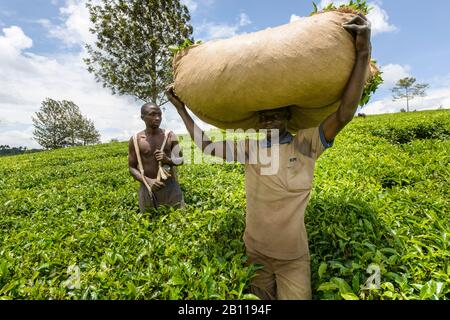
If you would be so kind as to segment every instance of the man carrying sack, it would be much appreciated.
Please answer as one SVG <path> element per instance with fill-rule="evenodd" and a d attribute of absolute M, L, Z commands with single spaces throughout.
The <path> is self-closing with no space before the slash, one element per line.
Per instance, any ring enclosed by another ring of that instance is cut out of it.
<path fill-rule="evenodd" d="M 146 129 L 134 135 L 129 141 L 129 149 L 128 156 L 129 170 L 134 179 L 142 183 L 138 191 L 139 199 L 139 207 L 141 212 L 145 212 L 152 208 L 157 209 L 159 206 L 164 205 L 179 208 L 184 206 L 184 202 L 182 193 L 176 177 L 176 166 L 183 164 L 182 154 L 175 134 L 170 131 L 160 129 L 162 113 L 159 107 L 153 103 L 146 103 L 141 108 L 141 119 L 146 123 Z"/>
<path fill-rule="evenodd" d="M 310 259 L 304 217 L 305 210 L 310 198 L 315 162 L 325 149 L 331 146 L 337 134 L 352 120 L 362 95 L 371 54 L 370 33 L 370 24 L 364 15 L 358 14 L 341 26 L 355 38 L 356 59 L 352 72 L 345 89 L 338 109 L 322 121 L 318 127 L 299 130 L 294 137 L 287 130 L 291 114 L 289 107 L 259 112 L 258 129 L 269 129 L 278 133 L 278 139 L 274 139 L 273 134 L 267 137 L 263 147 L 277 154 L 279 164 L 274 174 L 263 174 L 261 164 L 251 162 L 253 148 L 248 139 L 242 145 L 232 141 L 211 142 L 187 113 L 185 105 L 175 94 L 172 87 L 167 90 L 167 97 L 177 109 L 192 138 L 204 153 L 206 148 L 215 150 L 212 155 L 228 160 L 239 158 L 243 148 L 245 156 L 246 194 L 247 203 L 246 224 L 244 238 L 249 263 L 263 264 L 264 268 L 260 269 L 251 284 L 251 291 L 262 299 L 311 299 Z"/>

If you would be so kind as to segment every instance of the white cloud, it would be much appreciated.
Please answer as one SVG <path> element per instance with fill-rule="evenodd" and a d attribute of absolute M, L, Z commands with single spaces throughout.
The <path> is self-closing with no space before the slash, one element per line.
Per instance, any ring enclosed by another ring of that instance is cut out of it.
<path fill-rule="evenodd" d="M 386 11 L 380 7 L 376 4 L 372 3 L 369 4 L 372 5 L 372 10 L 368 13 L 367 17 L 371 23 L 372 25 L 372 34 L 374 35 L 382 33 L 392 32 L 398 30 L 396 26 L 389 23 L 389 17 Z"/>
<path fill-rule="evenodd" d="M 14 147 L 25 146 L 30 149 L 33 148 L 40 148 L 39 144 L 31 139 L 32 133 L 32 127 L 28 127 L 25 131 L 19 130 L 1 131 L 0 138 L 0 145 L 9 145 L 10 147 Z"/>
<path fill-rule="evenodd" d="M 300 20 L 301 17 L 294 14 L 292 14 L 290 18 L 290 23 L 292 23 L 292 22 Z"/>
<path fill-rule="evenodd" d="M 250 25 L 253 22 L 249 19 L 251 18 L 245 13 L 243 11 L 240 15 L 240 19 L 239 26 L 243 27 L 244 26 Z"/>
<path fill-rule="evenodd" d="M 431 81 L 431 88 L 425 91 L 427 93 L 425 97 L 417 97 L 411 100 L 410 101 L 410 110 L 420 110 L 437 109 L 440 107 L 448 109 L 450 108 L 450 75 L 442 78 L 437 81 Z M 363 112 L 369 114 L 389 113 L 398 112 L 403 108 L 407 109 L 405 100 L 393 101 L 392 94 L 388 94 L 383 98 L 370 103 L 363 108 Z M 387 68 L 393 70 L 398 69 L 400 73 L 391 72 L 394 74 L 402 75 L 403 72 L 407 72 L 403 75 L 408 76 L 409 68 L 405 68 L 402 72 L 400 68 L 398 68 L 398 65 L 387 65 L 390 66 L 395 66 Z M 381 68 L 384 69 L 388 66 Z M 393 77 L 391 83 L 393 83 Z M 392 89 L 392 86 L 388 87 Z"/>
<path fill-rule="evenodd" d="M 52 26 L 51 21 L 47 19 L 39 19 L 35 21 L 35 22 L 45 28 L 50 29 Z"/>
<path fill-rule="evenodd" d="M 23 50 L 26 49 L 31 48 L 33 44 L 32 39 L 26 36 L 20 27 L 16 26 L 10 26 L 12 27 L 2 29 L 4 35 L 0 37 L 0 58 L 5 59 L 13 57 Z"/>
<path fill-rule="evenodd" d="M 206 41 L 210 40 L 228 38 L 232 37 L 236 35 L 239 28 L 239 25 L 218 24 L 209 22 L 204 22 L 204 23 L 196 27 L 195 32 L 199 35 L 195 38 L 200 38 Z"/>
<path fill-rule="evenodd" d="M 82 53 L 68 54 L 55 58 L 50 58 L 24 52 L 22 51 L 30 47 L 31 41 L 20 28 L 15 27 L 14 32 L 10 32 L 12 28 L 7 29 L 4 36 L 0 37 L 0 72 L 2 76 L 0 80 L 0 113 L 3 119 L 18 126 L 32 126 L 31 117 L 40 107 L 42 101 L 47 97 L 59 100 L 65 99 L 74 101 L 80 108 L 83 114 L 92 119 L 99 130 L 107 133 L 101 133 L 104 141 L 109 138 L 110 128 L 115 128 L 116 134 L 119 138 L 123 139 L 130 129 L 136 130 L 141 127 L 140 120 L 137 116 L 140 104 L 129 98 L 113 96 L 99 84 L 95 82 L 93 76 L 87 72 L 82 60 Z M 12 133 L 17 132 L 10 124 L 8 133 L 2 129 L 1 133 L 2 137 L 10 137 Z M 31 129 L 23 133 L 31 136 Z M 12 145 L 15 141 L 7 143 Z M 8 54 L 6 59 L 4 53 Z"/>
<path fill-rule="evenodd" d="M 382 1 L 378 0 L 374 2 L 369 2 L 368 5 L 373 9 L 368 13 L 367 17 L 371 23 L 372 30 L 372 34 L 375 35 L 382 33 L 391 32 L 398 30 L 396 26 L 389 23 L 389 18 L 388 14 L 385 10 L 381 8 Z M 321 0 L 321 1 L 318 7 L 321 9 L 327 6 L 332 3 L 337 6 L 348 3 L 348 1 L 334 0 Z"/>
<path fill-rule="evenodd" d="M 201 39 L 205 41 L 228 38 L 241 34 L 240 28 L 244 27 L 251 24 L 252 22 L 249 16 L 245 13 L 241 13 L 238 18 L 237 22 L 233 24 L 222 23 L 206 22 L 204 21 L 201 25 L 194 26 L 195 38 Z"/>
<path fill-rule="evenodd" d="M 384 81 L 383 84 L 384 87 L 391 87 L 400 79 L 411 76 L 410 75 L 411 67 L 407 65 L 392 64 L 388 64 L 381 67 L 382 75 Z"/>
<path fill-rule="evenodd" d="M 88 43 L 89 44 L 95 42 L 95 36 L 89 31 L 90 21 L 89 11 L 86 7 L 86 0 L 66 0 L 66 5 L 60 8 L 60 16 L 64 24 L 56 26 L 48 24 L 49 35 L 61 40 L 66 46 L 80 46 L 84 47 L 84 44 Z"/>
<path fill-rule="evenodd" d="M 403 109 L 403 103 L 399 101 L 392 101 L 392 99 L 386 98 L 384 99 L 375 101 L 370 103 L 363 107 L 362 111 L 366 114 L 375 114 L 388 113 L 399 112 L 402 107 Z"/>
<path fill-rule="evenodd" d="M 96 82 L 92 74 L 88 73 L 82 59 L 85 54 L 84 49 L 74 53 L 64 54 L 54 57 L 33 54 L 26 51 L 34 45 L 32 39 L 26 35 L 20 27 L 13 26 L 0 30 L 0 113 L 2 121 L 0 128 L 0 143 L 15 146 L 37 147 L 36 142 L 31 140 L 33 127 L 31 118 L 33 114 L 39 110 L 42 101 L 48 97 L 59 100 L 65 99 L 74 101 L 80 108 L 83 114 L 94 121 L 96 127 L 101 133 L 102 141 L 106 142 L 113 138 L 121 140 L 126 140 L 135 132 L 145 127 L 139 115 L 141 102 L 129 97 L 114 96 L 100 84 Z M 82 47 L 83 43 L 89 41 L 87 17 L 83 1 L 68 0 L 65 5 L 60 11 L 63 22 L 59 28 L 57 34 L 64 43 Z M 162 127 L 169 125 L 171 130 L 185 132 L 184 124 L 171 106 L 167 106 L 167 112 L 164 112 Z M 41 24 L 45 25 L 50 22 L 42 20 Z M 200 126 L 205 126 L 201 121 Z"/>

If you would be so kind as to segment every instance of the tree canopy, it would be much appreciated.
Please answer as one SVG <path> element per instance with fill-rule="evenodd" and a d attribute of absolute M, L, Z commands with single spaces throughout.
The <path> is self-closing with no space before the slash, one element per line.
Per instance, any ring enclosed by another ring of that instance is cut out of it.
<path fill-rule="evenodd" d="M 89 72 L 93 73 L 98 81 L 103 83 L 104 87 L 110 88 L 114 94 L 130 95 L 145 102 L 153 102 L 161 105 L 167 102 L 164 92 L 167 85 L 172 82 L 172 61 L 173 55 L 169 49 L 170 45 L 181 45 L 187 39 L 191 40 L 193 28 L 189 23 L 190 19 L 189 9 L 178 0 L 102 0 L 99 4 L 95 4 L 91 1 L 87 4 L 90 14 L 90 18 L 93 26 L 90 30 L 97 37 L 95 45 L 86 45 L 89 57 L 85 59 Z"/>
<path fill-rule="evenodd" d="M 93 122 L 82 115 L 78 106 L 71 101 L 58 101 L 48 98 L 43 101 L 39 112 L 36 112 L 32 119 L 35 128 L 33 134 L 37 142 L 43 147 L 47 149 L 52 149 L 70 146 L 94 144 L 100 142 L 100 135 L 94 126 Z"/>
<path fill-rule="evenodd" d="M 394 88 L 392 88 L 393 98 L 394 102 L 396 100 L 406 99 L 406 111 L 410 112 L 409 111 L 409 103 L 414 97 L 419 96 L 425 96 L 426 94 L 425 90 L 429 87 L 429 84 L 422 84 L 416 83 L 416 78 L 412 77 L 406 77 L 399 80 L 396 84 Z"/>

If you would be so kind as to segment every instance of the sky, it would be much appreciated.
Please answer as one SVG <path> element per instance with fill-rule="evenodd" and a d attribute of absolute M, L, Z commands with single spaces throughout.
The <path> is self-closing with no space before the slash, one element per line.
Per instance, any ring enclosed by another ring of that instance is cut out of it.
<path fill-rule="evenodd" d="M 139 113 L 142 102 L 128 96 L 112 95 L 109 89 L 103 88 L 86 69 L 83 59 L 87 55 L 83 45 L 95 42 L 95 37 L 89 31 L 89 15 L 85 6 L 86 0 L 0 0 L 0 145 L 40 147 L 32 137 L 32 115 L 39 110 L 42 101 L 48 97 L 58 100 L 72 100 L 79 106 L 83 114 L 93 120 L 102 137 L 102 143 L 112 139 L 127 140 L 131 135 L 145 127 Z M 392 100 L 391 89 L 400 78 L 411 76 L 416 78 L 417 82 L 430 84 L 426 97 L 413 99 L 411 109 L 423 110 L 427 109 L 450 108 L 450 26 L 450 0 L 369 0 L 372 10 L 368 17 L 372 24 L 372 56 L 378 63 L 383 73 L 384 83 L 362 111 L 367 114 L 373 114 L 397 112 L 404 107 L 404 102 Z M 312 10 L 312 1 L 298 0 L 182 0 L 190 10 L 195 39 L 206 41 L 234 36 L 239 34 L 253 32 L 288 23 L 309 14 Z M 180 118 L 172 106 L 168 105 L 163 115 L 162 127 L 169 128 L 177 133 L 184 133 L 185 129 Z M 343 1 L 316 0 L 320 8 L 331 2 L 338 3 Z M 198 121 L 203 129 L 211 128 L 207 124 Z"/>

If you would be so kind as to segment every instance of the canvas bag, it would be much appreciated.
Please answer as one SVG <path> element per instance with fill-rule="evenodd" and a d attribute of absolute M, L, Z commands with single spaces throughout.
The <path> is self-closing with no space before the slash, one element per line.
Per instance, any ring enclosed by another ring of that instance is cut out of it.
<path fill-rule="evenodd" d="M 241 129 L 256 128 L 257 120 L 257 111 L 295 105 L 291 110 L 293 115 L 289 125 L 289 130 L 295 132 L 300 129 L 316 126 L 339 107 L 341 97 L 354 66 L 356 56 L 353 36 L 342 27 L 343 23 L 350 20 L 355 14 L 332 11 L 303 18 L 289 24 L 253 33 L 241 35 L 229 39 L 213 41 L 190 47 L 181 51 L 175 56 L 173 64 L 174 74 L 174 91 L 201 120 L 224 129 L 243 128 Z M 368 74 L 367 79 L 372 75 Z"/>

